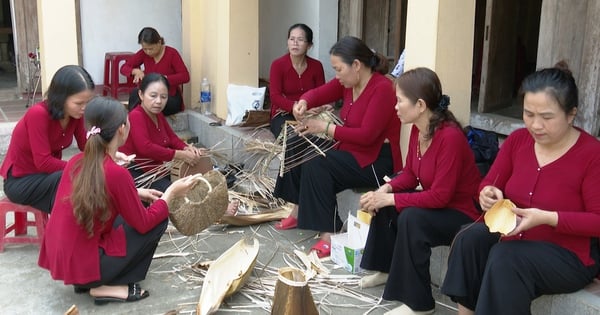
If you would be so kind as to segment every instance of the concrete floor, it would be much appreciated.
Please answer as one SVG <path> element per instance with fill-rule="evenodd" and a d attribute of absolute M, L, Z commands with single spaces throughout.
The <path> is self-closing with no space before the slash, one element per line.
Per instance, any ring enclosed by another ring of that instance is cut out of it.
<path fill-rule="evenodd" d="M 272 222 L 248 227 L 235 227 L 223 225 L 215 225 L 193 237 L 182 236 L 171 226 L 158 247 L 156 255 L 175 255 L 162 258 L 155 258 L 145 281 L 141 282 L 142 287 L 150 291 L 150 297 L 141 301 L 132 303 L 113 303 L 103 306 L 95 306 L 89 294 L 75 294 L 72 287 L 51 279 L 49 272 L 37 266 L 38 245 L 9 245 L 0 256 L 0 314 L 63 314 L 71 305 L 76 305 L 81 314 L 168 314 L 193 314 L 201 292 L 203 275 L 194 271 L 191 266 L 206 260 L 213 260 L 241 238 L 254 237 L 261 243 L 256 266 L 249 281 L 256 287 L 261 283 L 272 292 L 261 296 L 266 302 L 262 304 L 250 300 L 247 296 L 261 297 L 246 286 L 240 292 L 225 300 L 218 314 L 269 314 L 273 287 L 267 284 L 275 281 L 274 273 L 278 268 L 299 262 L 292 253 L 294 248 L 305 252 L 314 242 L 314 232 L 301 230 L 278 231 L 272 227 Z M 326 260 L 324 265 L 331 269 L 333 274 L 344 275 L 343 280 L 330 280 L 327 285 L 332 288 L 328 294 L 322 292 L 325 284 L 316 281 L 309 283 L 320 314 L 366 314 L 383 314 L 386 310 L 400 304 L 383 301 L 377 304 L 384 287 L 361 290 L 357 285 L 358 277 L 350 274 Z M 436 314 L 450 314 L 455 313 L 439 305 Z M 341 293 L 353 292 L 357 297 L 349 297 Z"/>

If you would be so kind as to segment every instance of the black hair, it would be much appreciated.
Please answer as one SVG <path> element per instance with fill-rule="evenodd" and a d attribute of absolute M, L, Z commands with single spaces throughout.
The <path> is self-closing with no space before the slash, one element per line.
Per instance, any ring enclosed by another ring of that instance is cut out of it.
<path fill-rule="evenodd" d="M 71 96 L 86 90 L 94 91 L 95 87 L 93 80 L 87 71 L 83 67 L 76 65 L 68 65 L 60 68 L 54 75 L 46 92 L 46 98 L 48 109 L 52 119 L 59 120 L 64 118 L 64 107 L 67 99 Z"/>
<path fill-rule="evenodd" d="M 330 54 L 341 58 L 344 63 L 351 65 L 354 60 L 357 60 L 367 66 L 374 72 L 378 72 L 382 74 L 387 74 L 388 70 L 388 61 L 386 57 L 372 50 L 361 40 L 355 37 L 347 36 L 342 38 L 335 44 L 334 44 L 330 50 Z"/>
<path fill-rule="evenodd" d="M 526 93 L 545 92 L 556 100 L 562 110 L 568 115 L 578 106 L 578 91 L 575 80 L 566 62 L 562 60 L 553 67 L 539 70 L 527 76 L 522 83 L 519 92 L 519 99 L 522 105 Z"/>
<path fill-rule="evenodd" d="M 419 67 L 405 72 L 394 81 L 396 85 L 412 103 L 416 103 L 418 99 L 422 99 L 425 103 L 428 109 L 432 112 L 426 136 L 427 139 L 431 139 L 436 130 L 445 122 L 449 122 L 461 128 L 461 125 L 450 110 L 448 108 L 450 104 L 450 97 L 442 93 L 441 81 L 436 73 L 430 69 L 423 67 Z"/>
<path fill-rule="evenodd" d="M 159 73 L 149 73 L 144 76 L 140 84 L 139 92 L 140 90 L 142 94 L 145 93 L 145 92 L 149 85 L 155 82 L 161 82 L 166 86 L 167 90 L 170 88 L 169 82 L 165 76 Z M 133 110 L 136 107 L 141 104 L 141 99 L 140 97 L 140 102 L 129 106 L 129 111 Z"/>
<path fill-rule="evenodd" d="M 139 32 L 138 37 L 138 44 L 146 43 L 147 44 L 155 44 L 159 43 L 163 45 L 165 44 L 164 38 L 160 36 L 160 35 L 157 30 L 151 27 L 145 27 Z"/>
<path fill-rule="evenodd" d="M 287 37 L 289 38 L 292 30 L 298 28 L 300 28 L 305 34 L 305 36 L 306 42 L 312 45 L 313 43 L 313 32 L 311 28 L 305 24 L 301 23 L 297 23 L 293 25 L 288 29 Z"/>

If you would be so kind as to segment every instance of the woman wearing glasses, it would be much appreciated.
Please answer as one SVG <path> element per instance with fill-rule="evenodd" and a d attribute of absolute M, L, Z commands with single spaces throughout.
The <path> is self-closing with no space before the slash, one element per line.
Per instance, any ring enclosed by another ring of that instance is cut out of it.
<path fill-rule="evenodd" d="M 279 136 L 283 125 L 286 120 L 295 120 L 294 116 L 291 114 L 294 103 L 299 100 L 300 96 L 307 91 L 325 83 L 324 72 L 321 62 L 308 56 L 307 52 L 312 46 L 313 33 L 310 27 L 304 24 L 299 23 L 291 26 L 288 31 L 288 38 L 287 43 L 288 53 L 273 61 L 270 70 L 270 83 L 269 88 L 271 103 L 271 122 L 270 127 L 271 131 L 275 137 Z"/>

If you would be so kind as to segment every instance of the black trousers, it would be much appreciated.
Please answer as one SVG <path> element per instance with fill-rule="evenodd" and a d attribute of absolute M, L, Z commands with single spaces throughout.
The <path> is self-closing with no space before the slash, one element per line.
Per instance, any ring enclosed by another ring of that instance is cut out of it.
<path fill-rule="evenodd" d="M 442 288 L 442 293 L 448 295 L 455 301 L 479 314 L 491 315 L 498 314 L 530 314 L 531 301 L 542 295 L 568 293 L 575 292 L 591 282 L 598 272 L 598 263 L 591 266 L 584 266 L 574 253 L 555 244 L 541 241 L 520 240 L 500 241 L 500 234 L 490 232 L 484 223 L 478 223 L 460 231 L 455 240 L 449 256 L 447 273 Z M 598 243 L 595 238 L 590 249 L 591 256 L 598 262 Z"/>
<path fill-rule="evenodd" d="M 393 167 L 390 144 L 384 144 L 376 161 L 372 164 L 362 168 L 349 152 L 334 149 L 327 151 L 325 157 L 319 156 L 297 166 L 277 179 L 274 195 L 292 203 L 298 204 L 298 228 L 312 230 L 323 232 L 336 232 L 340 230 L 343 224 L 337 212 L 337 201 L 336 194 L 346 189 L 367 187 L 375 188 L 384 183 L 383 177 L 392 173 Z"/>
<path fill-rule="evenodd" d="M 158 190 L 162 192 L 164 192 L 171 184 L 171 180 L 169 175 L 166 176 L 152 182 L 149 188 Z M 144 172 L 138 168 L 132 165 L 128 169 L 130 173 L 134 179 L 145 174 L 145 172 Z"/>
<path fill-rule="evenodd" d="M 181 92 L 178 88 L 175 95 L 169 95 L 166 105 L 162 112 L 166 116 L 172 115 L 182 111 L 182 105 L 183 101 Z M 138 94 L 139 88 L 134 88 L 130 94 L 128 105 L 128 110 L 130 111 L 141 102 Z"/>
<path fill-rule="evenodd" d="M 11 202 L 24 205 L 28 205 L 47 213 L 51 212 L 59 182 L 62 175 L 62 171 L 59 171 L 49 174 L 42 173 L 29 175 L 21 177 L 13 177 L 10 169 L 7 177 L 4 181 L 4 190 L 5 194 Z"/>
<path fill-rule="evenodd" d="M 450 245 L 455 235 L 460 229 L 462 225 L 472 222 L 471 218 L 456 209 L 426 209 L 414 207 L 408 207 L 398 213 L 395 207 L 387 207 L 381 209 L 372 219 L 361 265 L 364 269 L 390 273 L 383 294 L 383 299 L 401 301 L 415 311 L 427 311 L 435 308 L 435 302 L 431 290 L 430 262 L 431 248 L 444 245 Z"/>
<path fill-rule="evenodd" d="M 280 134 L 282 129 L 283 129 L 285 121 L 295 121 L 295 117 L 292 114 L 288 113 L 280 113 L 272 117 L 270 124 L 270 130 L 276 139 Z"/>
<path fill-rule="evenodd" d="M 125 285 L 131 283 L 136 283 L 145 279 L 158 244 L 168 225 L 168 219 L 163 221 L 154 228 L 145 234 L 140 234 L 127 224 L 121 216 L 118 216 L 113 225 L 115 227 L 122 225 L 124 229 L 127 243 L 126 256 L 122 257 L 115 257 L 106 255 L 103 249 L 99 249 L 101 280 L 90 283 L 76 285 L 80 287 L 92 288 L 104 285 Z"/>

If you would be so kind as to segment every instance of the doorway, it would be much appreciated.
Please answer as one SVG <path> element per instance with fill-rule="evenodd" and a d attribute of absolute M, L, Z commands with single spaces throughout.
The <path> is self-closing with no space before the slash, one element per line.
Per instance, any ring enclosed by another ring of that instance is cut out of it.
<path fill-rule="evenodd" d="M 16 70 L 14 42 L 12 23 L 12 18 L 10 0 L 2 0 L 0 7 L 0 100 L 14 100 L 17 96 L 17 75 Z"/>
<path fill-rule="evenodd" d="M 476 0 L 476 7 L 473 64 L 472 98 L 473 109 L 480 113 L 493 113 L 508 117 L 520 119 L 522 115 L 522 105 L 517 103 L 516 98 L 521 82 L 527 75 L 535 71 L 537 62 L 537 53 L 540 30 L 540 21 L 542 0 Z"/>
<path fill-rule="evenodd" d="M 409 0 L 340 0 L 338 12 L 338 38 L 349 35 L 361 38 L 370 48 L 387 57 L 390 64 L 390 69 L 396 63 L 401 53 L 404 49 L 405 43 L 407 4 Z"/>

